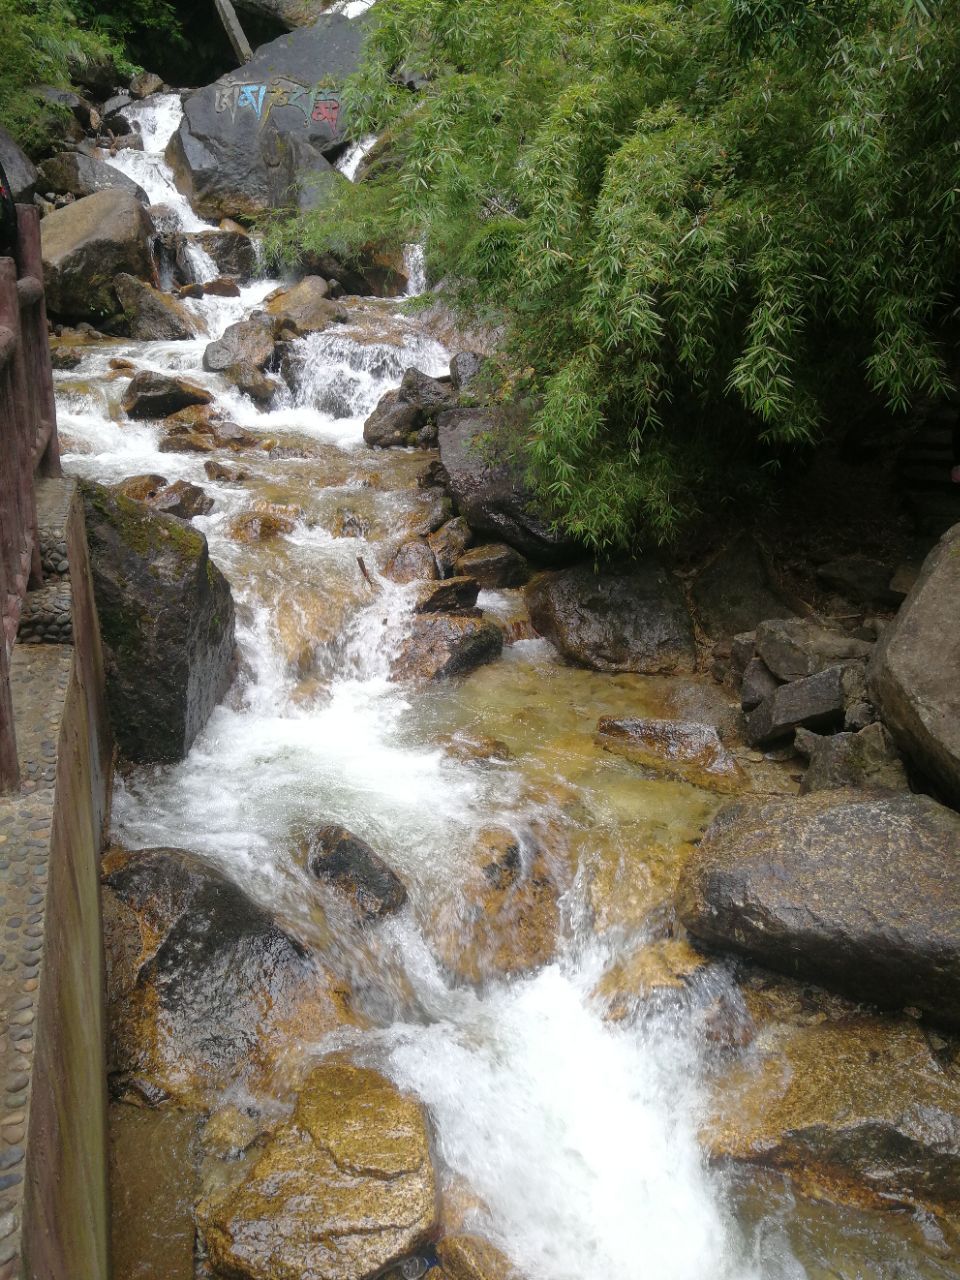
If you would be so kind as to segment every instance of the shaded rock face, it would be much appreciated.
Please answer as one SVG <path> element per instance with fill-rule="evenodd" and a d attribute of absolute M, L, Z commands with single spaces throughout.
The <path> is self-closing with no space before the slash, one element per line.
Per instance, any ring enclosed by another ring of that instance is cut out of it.
<path fill-rule="evenodd" d="M 960 805 L 960 592 L 960 524 L 948 531 L 927 559 L 918 578 L 891 626 L 884 632 L 869 670 L 868 685 L 885 721 L 899 747 L 954 805 Z"/>
<path fill-rule="evenodd" d="M 297 205 L 303 195 L 308 201 L 310 176 L 330 172 L 326 154 L 344 142 L 346 121 L 338 90 L 346 77 L 358 68 L 363 25 L 338 15 L 327 15 L 310 26 L 263 45 L 244 67 L 187 97 L 184 120 L 166 152 L 179 187 L 201 217 L 214 221 L 227 217 L 253 217 L 272 209 Z"/>
<path fill-rule="evenodd" d="M 788 736 L 799 726 L 815 729 L 840 728 L 843 723 L 847 707 L 858 700 L 863 688 L 863 670 L 860 664 L 846 663 L 829 667 L 815 674 L 775 687 L 745 718 L 745 737 L 750 744 L 760 746 L 775 743 Z"/>
<path fill-rule="evenodd" d="M 41 221 L 42 252 L 47 306 L 56 315 L 94 320 L 113 315 L 119 308 L 113 280 L 121 272 L 150 281 L 153 271 L 150 245 L 154 229 L 148 214 L 137 198 L 126 191 L 115 189 L 97 192 L 51 213 Z"/>
<path fill-rule="evenodd" d="M 195 405 L 209 405 L 212 401 L 211 393 L 186 380 L 143 369 L 133 377 L 122 398 L 122 409 L 132 418 L 163 418 Z"/>
<path fill-rule="evenodd" d="M 8 132 L 0 127 L 0 164 L 6 174 L 14 202 L 31 203 L 37 185 L 38 177 L 37 169 Z"/>
<path fill-rule="evenodd" d="M 696 657 L 691 622 L 679 590 L 660 562 L 650 558 L 627 567 L 596 573 L 589 564 L 537 576 L 525 591 L 533 627 L 553 643 L 563 656 L 580 665 L 601 671 L 673 674 L 694 671 Z"/>
<path fill-rule="evenodd" d="M 118 189 L 126 191 L 145 205 L 150 203 L 146 192 L 127 175 L 95 158 L 80 152 L 63 152 L 44 161 L 39 168 L 38 182 L 42 191 L 73 195 L 77 198 L 82 198 L 104 190 Z"/>
<path fill-rule="evenodd" d="M 331 1029 L 345 1015 L 321 982 L 324 976 L 298 943 L 290 937 L 232 881 L 196 855 L 182 850 L 161 848 L 136 851 L 112 850 L 104 860 L 105 930 L 108 966 L 108 998 L 112 1032 L 112 1069 L 117 1087 L 142 1085 L 180 1099 L 203 1094 L 231 1076 L 265 1067 L 272 1055 L 279 1054 L 302 1015 L 315 1033 Z"/>
<path fill-rule="evenodd" d="M 555 532 L 548 517 L 529 492 L 519 464 L 496 452 L 492 442 L 499 435 L 500 425 L 490 411 L 479 409 L 452 409 L 440 415 L 438 421 L 438 444 L 450 491 L 460 511 L 474 530 L 499 539 L 526 555 L 548 562 L 568 561 L 576 551 L 575 544 L 565 535 Z"/>
<path fill-rule="evenodd" d="M 716 729 L 712 726 L 696 723 L 651 719 L 619 719 L 604 716 L 597 725 L 597 740 L 603 748 L 652 770 L 711 790 L 731 792 L 745 788 L 746 780 L 743 771 L 721 741 Z"/>
<path fill-rule="evenodd" d="M 821 981 L 843 993 L 888 1007 L 915 1006 L 946 1026 L 960 1026 L 960 816 L 922 795 L 835 790 L 817 792 L 797 799 L 735 805 L 716 818 L 682 872 L 677 899 L 680 918 L 692 935 L 704 943 L 745 953 L 771 968 Z"/>
<path fill-rule="evenodd" d="M 755 628 L 763 620 L 790 616 L 792 612 L 779 597 L 771 586 L 762 558 L 756 545 L 744 536 L 728 547 L 699 571 L 692 585 L 692 595 L 704 630 L 714 639 L 729 637 Z"/>
<path fill-rule="evenodd" d="M 84 485 L 86 520 L 96 604 L 105 651 L 108 702 L 114 733 L 122 756 L 135 763 L 182 760 L 231 681 L 234 650 L 234 607 L 229 584 L 209 558 L 205 537 L 173 517 L 156 514 L 131 500 L 94 485 Z"/>
<path fill-rule="evenodd" d="M 503 632 L 496 624 L 483 618 L 442 613 L 424 613 L 415 617 L 409 634 L 403 642 L 392 667 L 394 679 L 434 681 L 468 673 L 500 656 L 503 648 Z"/>
<path fill-rule="evenodd" d="M 886 1208 L 917 1203 L 954 1210 L 960 1198 L 960 1122 L 957 1115 L 957 1088 L 952 1071 L 944 1071 L 921 1027 L 910 1020 L 873 1017 L 840 1011 L 811 1019 L 796 997 L 785 1010 L 776 986 L 771 992 L 746 993 L 748 1010 L 760 1030 L 753 1053 L 721 1082 L 712 1117 L 701 1139 L 714 1159 L 734 1160 L 785 1170 L 803 1191 L 821 1199 Z"/>
<path fill-rule="evenodd" d="M 126 320 L 126 327 L 131 337 L 141 341 L 162 340 L 185 340 L 196 336 L 199 330 L 198 322 L 185 306 L 174 298 L 129 274 L 121 273 L 115 277 L 114 287 Z"/>
<path fill-rule="evenodd" d="M 404 905 L 407 895 L 404 884 L 383 859 L 364 841 L 345 828 L 329 824 L 304 837 L 300 847 L 309 871 L 317 878 L 330 884 L 344 895 L 360 919 L 378 919 L 399 909 Z"/>
<path fill-rule="evenodd" d="M 908 788 L 907 774 L 887 730 L 878 721 L 856 733 L 848 732 L 823 737 L 807 730 L 798 730 L 795 741 L 796 749 L 810 760 L 801 784 L 801 795 L 814 791 L 848 787 L 879 790 L 903 790 Z"/>
<path fill-rule="evenodd" d="M 199 1225 L 216 1272 L 248 1280 L 366 1280 L 429 1244 L 438 1227 L 438 1200 L 426 1118 L 422 1108 L 378 1072 L 330 1059 L 310 1073 L 290 1121 L 278 1128 L 240 1185 L 199 1204 Z"/>

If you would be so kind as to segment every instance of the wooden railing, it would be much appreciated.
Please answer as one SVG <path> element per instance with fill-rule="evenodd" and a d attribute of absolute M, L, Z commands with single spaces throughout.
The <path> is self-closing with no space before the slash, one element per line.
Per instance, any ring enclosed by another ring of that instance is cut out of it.
<path fill-rule="evenodd" d="M 17 206 L 18 242 L 16 259 L 0 257 L 0 624 L 0 791 L 10 790 L 20 783 L 9 675 L 10 662 L 25 594 L 42 583 L 42 574 L 35 490 L 35 477 L 60 475 L 59 448 L 42 270 L 39 213 L 33 206 Z"/>

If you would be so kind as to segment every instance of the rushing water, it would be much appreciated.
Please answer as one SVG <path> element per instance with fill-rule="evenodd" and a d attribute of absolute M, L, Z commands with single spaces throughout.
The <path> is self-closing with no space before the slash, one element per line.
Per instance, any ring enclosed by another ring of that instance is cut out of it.
<path fill-rule="evenodd" d="M 811 1232 L 782 1188 L 752 1198 L 706 1165 L 695 1136 L 705 1108 L 703 1047 L 694 1018 L 679 1008 L 632 1022 L 610 1023 L 592 992 L 614 956 L 637 938 L 629 919 L 598 934 L 585 907 L 583 860 L 637 838 L 672 843 L 694 839 L 714 809 L 712 797 L 678 784 L 639 780 L 630 767 L 595 750 L 591 729 L 601 713 L 656 713 L 674 696 L 663 681 L 601 676 L 564 667 L 545 642 L 521 638 L 496 665 L 456 684 L 422 693 L 389 679 L 389 660 L 410 622 L 411 589 L 392 585 L 380 572 L 389 554 L 423 515 L 422 453 L 365 449 L 363 419 L 410 364 L 438 375 L 450 356 L 391 303 L 358 303 L 352 324 L 300 341 L 296 392 L 265 413 L 200 366 L 204 344 L 258 305 L 277 282 L 259 281 L 235 299 L 207 298 L 190 303 L 208 328 L 204 339 L 173 343 L 115 343 L 90 349 L 79 369 L 60 379 L 59 409 L 66 468 L 107 483 L 148 471 L 201 483 L 216 502 L 210 515 L 197 519 L 237 598 L 241 676 L 183 763 L 120 779 L 114 805 L 115 836 L 130 847 L 169 845 L 202 851 L 310 941 L 314 935 L 301 872 L 290 852 L 290 834 L 299 822 L 336 820 L 372 842 L 408 884 L 411 905 L 379 933 L 383 974 L 365 976 L 377 990 L 372 1031 L 345 1031 L 341 1041 L 421 1097 L 431 1113 L 447 1179 L 469 1187 L 477 1202 L 466 1220 L 500 1244 L 529 1280 L 791 1280 L 887 1276 L 884 1238 L 854 1217 L 819 1216 Z M 565 887 L 557 959 L 529 977 L 474 986 L 453 984 L 438 963 L 428 920 L 454 916 L 470 834 L 493 821 L 521 832 L 545 817 L 564 826 L 582 856 Z M 245 484 L 211 483 L 196 455 L 161 453 L 159 426 L 122 420 L 108 361 L 126 355 L 140 368 L 185 372 L 212 390 L 229 419 L 300 455 L 242 454 Z M 175 189 L 162 151 L 180 116 L 174 96 L 129 109 L 146 147 L 110 160 L 169 208 L 184 232 L 204 228 Z M 228 537 L 228 522 L 259 498 L 296 504 L 304 512 L 292 534 L 269 544 L 245 547 Z M 443 736 L 458 732 L 490 734 L 507 745 L 511 758 L 482 767 L 444 751 Z M 487 593 L 480 602 L 503 618 L 519 613 L 516 593 Z M 422 257 L 410 251 L 411 291 L 422 289 Z M 901 1277 L 924 1276 L 904 1245 Z M 199 253 L 192 263 L 200 279 L 216 271 Z M 375 591 L 358 572 L 358 555 L 370 569 Z"/>

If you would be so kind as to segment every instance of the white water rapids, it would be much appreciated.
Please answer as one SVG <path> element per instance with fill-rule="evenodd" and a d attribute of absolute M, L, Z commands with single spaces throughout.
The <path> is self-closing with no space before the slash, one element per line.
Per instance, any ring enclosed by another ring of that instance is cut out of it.
<path fill-rule="evenodd" d="M 831 1244 L 818 1264 L 797 1261 L 789 1228 L 792 1199 L 770 1202 L 756 1221 L 737 1220 L 730 1183 L 707 1167 L 696 1138 L 703 1115 L 702 1048 L 694 1020 L 680 1011 L 614 1025 L 591 994 L 623 938 L 593 936 L 575 882 L 564 903 L 564 932 L 558 959 L 531 977 L 474 987 L 450 985 L 418 923 L 418 912 L 450 901 L 469 833 L 492 821 L 521 826 L 535 812 L 526 777 L 512 762 L 479 770 L 439 749 L 435 728 L 470 726 L 499 734 L 514 723 L 521 748 L 555 715 L 595 721 L 598 712 L 544 642 L 527 640 L 510 647 L 485 685 L 421 695 L 389 679 L 389 656 L 410 621 L 410 591 L 380 577 L 381 550 L 410 514 L 417 492 L 393 482 L 390 468 L 415 467 L 413 455 L 377 456 L 362 443 L 363 419 L 411 364 L 434 376 L 445 371 L 450 354 L 395 309 L 379 303 L 383 336 L 349 325 L 300 341 L 298 390 L 266 413 L 200 366 L 205 344 L 259 305 L 277 281 L 260 281 L 243 289 L 240 299 L 205 298 L 189 304 L 207 325 L 207 336 L 187 343 L 120 343 L 90 349 L 80 369 L 60 378 L 59 414 L 67 470 L 107 483 L 148 471 L 201 484 L 216 502 L 210 515 L 196 519 L 237 598 L 241 675 L 183 764 L 139 772 L 119 783 L 114 806 L 115 837 L 131 847 L 166 845 L 202 851 L 290 923 L 301 920 L 302 879 L 285 852 L 291 828 L 300 821 L 337 821 L 372 842 L 409 886 L 412 906 L 382 929 L 382 947 L 402 970 L 408 990 L 401 999 L 385 980 L 376 1029 L 344 1033 L 341 1042 L 386 1070 L 430 1109 L 444 1168 L 467 1183 L 481 1203 L 468 1222 L 501 1246 L 528 1280 L 791 1280 L 888 1276 L 881 1264 L 840 1270 Z M 247 486 L 208 480 L 198 455 L 160 452 L 160 427 L 121 419 L 115 408 L 120 387 L 105 379 L 114 356 L 130 357 L 138 367 L 182 372 L 211 389 L 226 416 L 280 448 L 233 459 L 251 471 Z M 372 601 L 360 591 L 334 638 L 318 645 L 315 687 L 292 670 L 281 640 L 277 610 L 303 608 L 332 582 L 356 592 L 356 556 L 372 569 L 381 591 Z M 109 159 L 170 209 L 185 233 L 204 228 L 174 186 L 162 152 L 179 119 L 179 99 L 171 96 L 129 109 L 146 147 Z M 660 813 L 667 792 L 610 765 L 611 790 L 601 795 L 584 774 L 580 799 L 585 830 L 617 820 L 697 826 L 697 799 L 678 818 Z M 301 503 L 305 515 L 275 553 L 239 546 L 226 533 L 228 523 L 257 497 Z M 353 537 L 336 530 L 343 509 L 363 520 Z M 489 728 L 485 701 L 495 679 L 498 721 Z M 201 279 L 217 273 L 199 254 L 191 260 Z M 281 456 L 284 445 L 306 446 L 308 459 Z M 499 592 L 480 602 L 503 610 L 510 604 Z"/>

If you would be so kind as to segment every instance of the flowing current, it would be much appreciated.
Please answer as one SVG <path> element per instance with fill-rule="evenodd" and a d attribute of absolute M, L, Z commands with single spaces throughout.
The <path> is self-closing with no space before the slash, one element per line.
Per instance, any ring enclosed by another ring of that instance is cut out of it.
<path fill-rule="evenodd" d="M 868 1243 L 849 1269 L 830 1269 L 840 1255 L 822 1223 L 811 1231 L 785 1191 L 769 1192 L 759 1212 L 744 1209 L 743 1189 L 707 1166 L 696 1137 L 705 1114 L 705 1048 L 695 1010 L 677 1004 L 616 1023 L 595 991 L 619 956 L 640 940 L 635 922 L 599 893 L 588 871 L 612 867 L 614 897 L 630 842 L 693 840 L 714 808 L 713 799 L 689 787 L 641 780 L 623 761 L 598 759 L 590 739 L 598 715 L 655 713 L 671 695 L 658 682 L 573 671 L 519 625 L 501 661 L 458 684 L 421 691 L 390 678 L 391 661 L 410 630 L 413 588 L 394 585 L 380 572 L 393 549 L 423 526 L 429 500 L 416 484 L 425 456 L 412 450 L 373 451 L 362 442 L 363 420 L 410 365 L 434 376 L 446 372 L 450 353 L 393 302 L 358 300 L 349 324 L 299 341 L 293 354 L 295 388 L 265 412 L 201 366 L 204 345 L 261 304 L 279 282 L 264 279 L 242 289 L 240 298 L 207 297 L 187 303 L 207 331 L 196 340 L 165 343 L 120 342 L 86 348 L 82 366 L 59 378 L 59 413 L 66 468 L 107 485 L 144 472 L 195 482 L 215 500 L 211 513 L 194 521 L 234 588 L 241 673 L 183 764 L 119 779 L 114 806 L 114 838 L 130 847 L 177 846 L 208 856 L 310 943 L 325 945 L 308 907 L 308 885 L 289 848 L 298 824 L 336 821 L 371 842 L 406 883 L 411 899 L 401 915 L 380 928 L 375 948 L 338 956 L 366 1000 L 369 1028 L 344 1030 L 316 1046 L 317 1053 L 342 1046 L 383 1069 L 429 1108 L 447 1189 L 470 1188 L 465 1225 L 493 1239 L 528 1280 L 780 1280 L 887 1275 Z M 478 830 L 496 825 L 527 836 L 538 822 L 559 828 L 572 859 L 561 902 L 556 957 L 529 976 L 467 985 L 452 981 L 437 957 L 437 938 L 458 928 L 465 855 Z M 123 420 L 109 362 L 118 356 L 142 368 L 183 373 L 210 389 L 225 417 L 257 435 L 263 448 L 227 458 L 247 473 L 243 481 L 213 482 L 196 454 L 162 452 L 160 425 Z M 145 147 L 107 159 L 138 182 L 186 236 L 207 229 L 177 191 L 162 152 L 181 115 L 178 97 L 168 96 L 129 109 Z M 269 543 L 247 546 L 230 536 L 231 522 L 261 500 L 297 509 L 293 531 Z M 508 758 L 477 762 L 444 746 L 483 735 L 506 744 Z M 517 592 L 487 592 L 479 603 L 510 628 L 522 614 Z M 208 255 L 194 242 L 187 254 L 197 280 L 218 274 Z M 412 293 L 422 288 L 422 257 L 408 254 Z M 370 139 L 347 157 L 354 173 Z"/>

